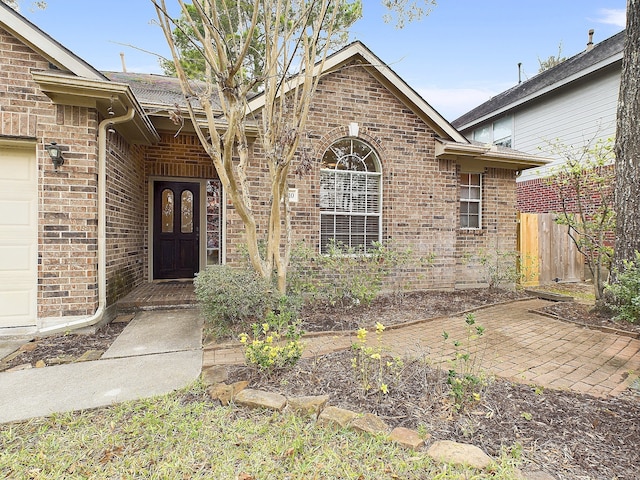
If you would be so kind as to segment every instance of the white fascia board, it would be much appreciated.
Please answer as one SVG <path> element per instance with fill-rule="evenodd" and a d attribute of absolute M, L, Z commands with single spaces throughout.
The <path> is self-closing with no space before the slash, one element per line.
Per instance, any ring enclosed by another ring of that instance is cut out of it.
<path fill-rule="evenodd" d="M 511 110 L 517 107 L 569 84 L 617 62 L 622 60 L 623 51 L 616 54 L 572 75 L 565 78 L 560 81 L 539 90 L 525 97 L 521 98 L 516 101 L 475 120 L 459 127 L 463 131 L 476 126 Z"/>
<path fill-rule="evenodd" d="M 104 81 L 106 78 L 90 65 L 67 49 L 47 34 L 35 26 L 9 7 L 0 2 L 0 24 L 9 32 L 14 36 L 42 55 L 59 68 L 65 69 L 74 74 L 83 77 Z"/>
<path fill-rule="evenodd" d="M 124 110 L 130 107 L 134 109 L 137 114 L 133 120 L 144 133 L 146 140 L 151 143 L 159 140 L 159 136 L 152 123 L 130 88 L 128 84 L 113 82 L 106 79 L 92 79 L 77 77 L 71 75 L 49 71 L 32 72 L 33 77 L 45 94 L 51 97 L 69 98 L 78 103 L 76 104 L 98 108 L 98 101 L 109 102 L 116 99 Z M 115 112 L 117 116 L 122 112 Z"/>

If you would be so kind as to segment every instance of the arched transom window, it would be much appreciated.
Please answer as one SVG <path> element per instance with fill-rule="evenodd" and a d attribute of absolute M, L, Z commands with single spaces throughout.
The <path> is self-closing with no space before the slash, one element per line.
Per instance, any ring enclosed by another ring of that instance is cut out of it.
<path fill-rule="evenodd" d="M 381 181 L 380 162 L 377 154 L 370 145 L 356 138 L 343 138 L 332 144 L 323 155 L 320 178 L 321 239 L 320 246 L 321 252 L 325 253 L 332 242 L 347 248 L 353 249 L 359 253 L 367 253 L 374 243 L 381 240 Z"/>

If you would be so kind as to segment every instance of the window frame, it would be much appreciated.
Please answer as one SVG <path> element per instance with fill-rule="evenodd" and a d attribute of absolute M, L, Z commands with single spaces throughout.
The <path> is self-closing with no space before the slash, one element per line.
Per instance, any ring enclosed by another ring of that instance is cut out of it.
<path fill-rule="evenodd" d="M 483 230 L 483 220 L 482 211 L 483 203 L 482 199 L 483 195 L 483 178 L 484 174 L 480 172 L 459 172 L 459 186 L 458 190 L 459 194 L 459 226 L 460 230 L 473 231 Z M 472 189 L 478 189 L 478 194 L 476 199 L 472 195 L 462 196 L 465 190 L 470 193 Z M 470 218 L 478 218 L 478 226 L 470 226 Z M 470 204 L 477 204 L 477 213 L 470 213 Z M 476 176 L 478 177 L 478 183 L 472 183 L 471 179 Z M 467 176 L 467 183 L 463 183 L 463 176 Z M 466 212 L 463 212 L 463 204 L 467 205 Z M 466 227 L 463 223 L 463 218 L 466 218 Z"/>
<path fill-rule="evenodd" d="M 375 243 L 379 243 L 382 238 L 382 226 L 383 192 L 381 160 L 373 145 L 357 137 L 348 136 L 337 139 L 326 149 L 321 159 L 320 176 L 320 196 L 319 200 L 320 212 L 319 239 L 318 247 L 321 254 L 326 254 L 331 241 L 338 242 L 346 248 L 355 248 L 358 254 L 367 255 Z M 354 231 L 353 219 L 362 218 L 362 232 Z M 340 218 L 348 223 L 346 231 L 340 234 L 337 222 Z M 332 233 L 327 233 L 324 229 L 327 219 L 333 219 Z M 353 244 L 353 238 L 362 237 L 362 243 Z M 362 169 L 350 169 L 348 165 L 355 165 L 362 167 Z M 344 152 L 343 147 L 348 141 L 348 149 Z M 372 179 L 375 184 L 372 189 Z"/>
<path fill-rule="evenodd" d="M 483 143 L 487 143 L 508 148 L 513 148 L 514 140 L 514 119 L 512 115 L 508 115 L 477 127 L 473 130 L 472 134 L 473 140 Z M 504 128 L 509 130 L 509 135 L 496 138 L 496 131 L 500 132 L 500 128 Z M 482 137 L 491 137 L 486 139 Z"/>

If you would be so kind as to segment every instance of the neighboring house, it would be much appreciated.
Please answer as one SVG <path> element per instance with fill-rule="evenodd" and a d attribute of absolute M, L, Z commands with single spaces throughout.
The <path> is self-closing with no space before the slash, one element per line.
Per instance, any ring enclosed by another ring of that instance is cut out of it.
<path fill-rule="evenodd" d="M 60 332 L 111 318 L 117 300 L 141 284 L 169 279 L 189 279 L 209 264 L 240 263 L 243 225 L 226 199 L 211 162 L 189 125 L 175 126 L 176 107 L 185 103 L 175 78 L 131 73 L 100 73 L 0 1 L 0 335 Z M 291 178 L 293 238 L 320 249 L 332 239 L 365 247 L 373 241 L 392 241 L 399 248 L 411 248 L 414 262 L 404 274 L 414 288 L 458 288 L 484 285 L 487 275 L 478 258 L 489 250 L 513 251 L 516 239 L 515 181 L 518 171 L 545 164 L 540 158 L 512 150 L 470 143 L 361 43 L 354 43 L 328 58 L 314 102 L 304 147 L 313 154 L 314 166 L 308 176 Z M 249 144 L 255 188 L 266 189 L 259 147 Z M 52 146 L 61 150 L 65 163 L 56 167 L 48 154 Z M 419 258 L 433 254 L 433 264 L 421 267 Z"/>
<path fill-rule="evenodd" d="M 617 107 L 619 91 L 624 39 L 623 31 L 593 46 L 591 30 L 586 50 L 496 96 L 453 121 L 453 125 L 468 138 L 483 143 L 490 143 L 507 146 L 520 151 L 556 158 L 554 162 L 546 166 L 525 171 L 518 177 L 518 207 L 521 212 L 542 213 L 561 210 L 560 200 L 544 178 L 549 176 L 562 160 L 557 154 L 548 150 L 549 144 L 556 142 L 563 145 L 579 147 L 596 140 L 615 136 Z"/>

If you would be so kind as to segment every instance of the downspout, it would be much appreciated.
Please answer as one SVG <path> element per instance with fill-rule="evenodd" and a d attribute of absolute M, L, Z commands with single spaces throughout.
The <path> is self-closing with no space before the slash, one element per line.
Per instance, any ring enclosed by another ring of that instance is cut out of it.
<path fill-rule="evenodd" d="M 102 320 L 106 307 L 106 140 L 108 127 L 130 121 L 135 116 L 135 108 L 129 107 L 123 116 L 106 119 L 99 123 L 98 132 L 98 234 L 97 242 L 98 256 L 98 308 L 92 316 L 41 329 L 39 333 L 53 333 L 95 325 Z"/>

